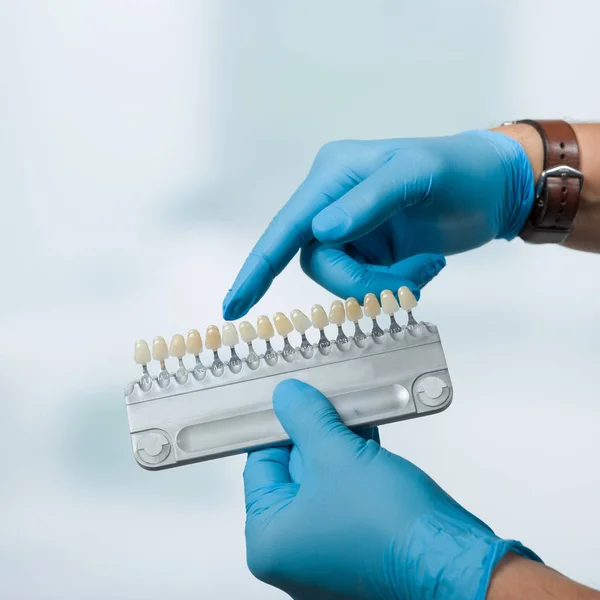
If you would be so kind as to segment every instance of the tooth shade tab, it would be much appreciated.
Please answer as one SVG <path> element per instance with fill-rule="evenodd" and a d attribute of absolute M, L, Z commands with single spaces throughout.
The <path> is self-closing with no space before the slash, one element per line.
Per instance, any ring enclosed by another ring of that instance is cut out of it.
<path fill-rule="evenodd" d="M 381 306 L 383 311 L 386 315 L 391 316 L 400 309 L 399 305 L 394 294 L 391 290 L 384 290 L 381 294 Z"/>
<path fill-rule="evenodd" d="M 285 314 L 281 312 L 276 312 L 273 318 L 274 325 L 276 330 L 279 335 L 285 338 L 294 330 L 294 328 L 291 322 Z"/>
<path fill-rule="evenodd" d="M 159 336 L 154 338 L 152 345 L 152 354 L 154 359 L 160 361 L 166 360 L 169 356 L 169 351 L 166 342 L 163 337 Z"/>
<path fill-rule="evenodd" d="M 381 308 L 377 298 L 374 293 L 366 293 L 364 300 L 364 312 L 367 317 L 373 319 L 381 314 Z"/>
<path fill-rule="evenodd" d="M 186 353 L 186 343 L 184 337 L 180 334 L 175 334 L 172 338 L 169 351 L 171 356 L 180 359 L 184 357 Z"/>
<path fill-rule="evenodd" d="M 319 330 L 323 330 L 329 323 L 327 315 L 324 309 L 321 305 L 315 304 L 311 310 L 311 318 L 313 326 Z"/>
<path fill-rule="evenodd" d="M 205 345 L 207 349 L 212 351 L 216 351 L 220 348 L 222 344 L 221 336 L 218 326 L 212 325 L 207 328 L 206 332 L 205 341 Z"/>
<path fill-rule="evenodd" d="M 361 307 L 356 298 L 351 297 L 346 300 L 345 305 L 346 315 L 348 320 L 352 322 L 356 322 L 360 320 L 363 316 L 363 312 Z"/>
<path fill-rule="evenodd" d="M 334 300 L 331 305 L 329 315 L 329 321 L 333 324 L 339 326 L 343 325 L 346 319 L 346 316 L 343 302 L 340 300 Z"/>
<path fill-rule="evenodd" d="M 269 340 L 274 337 L 274 329 L 272 324 L 268 317 L 263 315 L 258 318 L 257 327 L 258 337 L 263 340 Z"/>
<path fill-rule="evenodd" d="M 304 334 L 311 326 L 311 322 L 308 318 L 302 311 L 298 309 L 294 309 L 291 313 L 291 320 L 295 328 L 300 334 Z"/>
<path fill-rule="evenodd" d="M 236 328 L 234 324 L 226 321 L 222 328 L 222 342 L 224 346 L 232 348 L 239 343 L 239 336 Z"/>
<path fill-rule="evenodd" d="M 203 345 L 201 337 L 199 332 L 195 329 L 191 329 L 187 335 L 187 353 L 197 356 L 203 351 Z"/>
<path fill-rule="evenodd" d="M 250 322 L 246 321 L 242 321 L 239 326 L 239 333 L 244 343 L 251 344 L 256 338 L 257 340 L 258 335 L 254 327 Z"/>
<path fill-rule="evenodd" d="M 402 309 L 408 312 L 413 310 L 418 304 L 416 299 L 414 295 L 408 287 L 404 286 L 399 288 L 398 292 L 398 296 L 400 301 L 400 305 Z"/>
<path fill-rule="evenodd" d="M 151 360 L 151 356 L 150 349 L 146 341 L 141 339 L 136 341 L 134 349 L 134 359 L 136 363 L 140 365 L 144 365 L 148 364 Z"/>

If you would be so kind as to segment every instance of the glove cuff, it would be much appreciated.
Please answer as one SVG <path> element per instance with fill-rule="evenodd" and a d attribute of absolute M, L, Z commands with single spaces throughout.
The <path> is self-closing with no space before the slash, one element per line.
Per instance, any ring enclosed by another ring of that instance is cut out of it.
<path fill-rule="evenodd" d="M 539 556 L 518 541 L 514 540 L 504 540 L 498 539 L 496 543 L 492 545 L 486 559 L 477 590 L 473 596 L 474 600 L 485 600 L 486 596 L 494 569 L 503 557 L 510 552 L 518 554 L 526 558 L 539 562 L 543 562 Z"/>
<path fill-rule="evenodd" d="M 500 220 L 501 227 L 497 234 L 496 239 L 512 240 L 517 236 L 523 227 L 532 209 L 534 198 L 534 173 L 529 158 L 522 145 L 513 138 L 498 132 L 486 130 L 473 130 L 461 135 L 476 135 L 487 140 L 497 153 L 505 172 L 505 187 L 504 191 L 505 205 Z"/>
<path fill-rule="evenodd" d="M 462 515 L 443 515 L 439 520 L 434 513 L 419 519 L 411 527 L 411 535 L 404 546 L 400 557 L 404 579 L 397 582 L 398 598 L 413 600 L 463 600 L 467 598 L 475 600 L 485 600 L 486 595 L 494 568 L 506 553 L 514 552 L 531 559 L 542 562 L 537 555 L 517 541 L 500 539 L 485 524 L 469 513 L 463 510 Z M 465 523 L 465 513 L 470 517 Z"/>

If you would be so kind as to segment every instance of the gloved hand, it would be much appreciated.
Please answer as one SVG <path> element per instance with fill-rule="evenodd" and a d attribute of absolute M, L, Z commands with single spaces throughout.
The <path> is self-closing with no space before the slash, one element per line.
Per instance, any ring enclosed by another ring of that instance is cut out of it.
<path fill-rule="evenodd" d="M 247 559 L 250 570 L 258 578 L 285 591 L 296 600 L 351 599 L 388 600 L 445 600 L 484 599 L 493 567 L 507 551 L 511 551 L 540 560 L 518 542 L 501 540 L 481 521 L 461 507 L 421 470 L 406 460 L 385 450 L 374 439 L 366 440 L 345 427 L 329 401 L 317 389 L 295 380 L 286 380 L 276 388 L 273 400 L 276 414 L 294 443 L 293 447 L 279 447 L 255 451 L 249 455 L 244 475 L 247 517 L 246 527 Z"/>
<path fill-rule="evenodd" d="M 529 214 L 533 199 L 534 176 L 526 153 L 518 142 L 500 133 L 488 131 L 472 131 L 447 137 L 372 141 L 345 141 L 329 143 L 319 152 L 307 178 L 273 220 L 250 254 L 224 301 L 223 314 L 227 321 L 241 317 L 262 297 L 273 281 L 300 249 L 302 269 L 315 281 L 338 296 L 362 299 L 367 292 L 379 293 L 384 289 L 396 290 L 406 284 L 415 294 L 445 266 L 444 256 L 473 249 L 495 238 L 511 239 L 517 235 Z"/>

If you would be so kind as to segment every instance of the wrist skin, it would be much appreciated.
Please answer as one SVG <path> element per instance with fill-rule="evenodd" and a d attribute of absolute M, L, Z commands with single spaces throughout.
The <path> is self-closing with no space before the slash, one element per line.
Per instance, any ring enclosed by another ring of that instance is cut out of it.
<path fill-rule="evenodd" d="M 584 176 L 584 184 L 581 194 L 579 207 L 573 225 L 571 232 L 562 245 L 574 249 L 592 252 L 600 252 L 600 125 L 594 124 L 571 124 L 577 137 L 580 152 L 581 170 Z M 512 138 L 519 142 L 527 154 L 534 173 L 535 183 L 539 180 L 543 167 L 544 152 L 542 139 L 534 128 L 526 124 L 514 124 L 491 129 Z"/>
<path fill-rule="evenodd" d="M 494 570 L 487 593 L 486 600 L 584 600 L 600 600 L 600 592 L 592 590 L 573 581 L 544 565 L 513 553 L 509 553 L 499 562 Z"/>

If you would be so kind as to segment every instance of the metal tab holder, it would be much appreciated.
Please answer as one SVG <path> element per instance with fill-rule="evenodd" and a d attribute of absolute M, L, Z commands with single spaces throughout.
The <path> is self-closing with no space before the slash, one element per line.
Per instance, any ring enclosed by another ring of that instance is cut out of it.
<path fill-rule="evenodd" d="M 437 327 L 431 323 L 415 322 L 376 339 L 367 334 L 356 343 L 351 335 L 343 350 L 333 342 L 330 354 L 319 353 L 315 343 L 310 358 L 305 358 L 297 347 L 294 360 L 282 359 L 282 351 L 277 351 L 279 358 L 274 366 L 267 364 L 262 353 L 259 366 L 249 367 L 245 358 L 239 373 L 227 368 L 217 378 L 208 370 L 205 378 L 183 377 L 172 372 L 167 384 L 154 376 L 148 390 L 148 383 L 132 382 L 125 389 L 125 399 L 134 456 L 141 467 L 150 470 L 158 470 L 243 453 L 263 447 L 289 443 L 289 438 L 277 419 L 272 406 L 272 396 L 277 383 L 292 377 L 316 387 L 330 400 L 346 425 L 351 428 L 375 426 L 437 413 L 446 409 L 452 401 L 452 385 Z"/>

